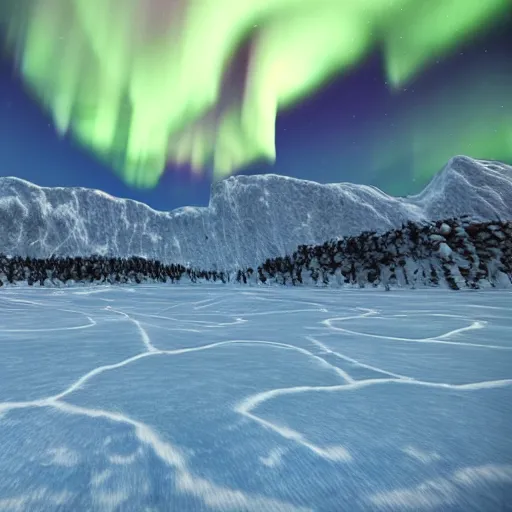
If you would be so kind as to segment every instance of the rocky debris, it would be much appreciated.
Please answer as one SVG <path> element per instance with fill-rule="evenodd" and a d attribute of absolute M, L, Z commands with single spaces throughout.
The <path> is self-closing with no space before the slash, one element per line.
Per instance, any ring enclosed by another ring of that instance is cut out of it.
<path fill-rule="evenodd" d="M 477 289 L 485 287 L 507 287 L 512 285 L 512 222 L 495 221 L 476 222 L 464 218 L 421 223 L 408 222 L 399 229 L 389 231 L 381 235 L 371 232 L 363 232 L 359 236 L 330 241 L 318 246 L 300 246 L 290 257 L 269 259 L 258 270 L 260 281 L 284 284 L 306 284 L 377 286 L 391 287 L 398 286 L 437 286 L 444 285 L 456 290 L 463 288 Z"/>

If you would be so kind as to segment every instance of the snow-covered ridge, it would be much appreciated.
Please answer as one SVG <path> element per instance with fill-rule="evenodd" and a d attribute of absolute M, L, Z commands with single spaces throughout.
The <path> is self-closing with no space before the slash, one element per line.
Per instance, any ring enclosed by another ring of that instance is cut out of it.
<path fill-rule="evenodd" d="M 224 269 L 256 265 L 267 258 L 292 253 L 300 244 L 318 244 L 335 237 L 356 235 L 366 230 L 381 232 L 400 227 L 404 222 L 456 217 L 466 214 L 477 220 L 512 219 L 512 167 L 498 162 L 479 161 L 466 157 L 454 157 L 419 195 L 402 198 L 392 197 L 373 187 L 344 183 L 327 185 L 275 175 L 231 177 L 213 185 L 208 208 L 188 207 L 168 212 L 155 211 L 146 205 L 132 200 L 113 198 L 100 191 L 81 188 L 44 188 L 16 178 L 0 178 L 0 253 L 33 257 L 72 256 L 96 254 L 122 257 L 139 256 L 160 261 L 187 264 L 195 267 Z"/>
<path fill-rule="evenodd" d="M 178 283 L 182 282 L 205 283 L 273 284 L 286 285 L 384 287 L 388 289 L 399 287 L 448 287 L 454 290 L 494 287 L 512 288 L 512 221 L 471 222 L 467 217 L 424 223 L 409 222 L 401 228 L 378 235 L 371 232 L 364 232 L 357 236 L 328 241 L 316 246 L 301 245 L 290 255 L 265 260 L 257 268 L 233 269 L 227 272 L 185 267 L 181 265 L 168 265 L 142 258 L 109 258 L 100 256 L 35 259 L 18 257 L 10 258 L 0 255 L 0 286 L 20 283 L 45 286 L 66 286 L 100 284 Z"/>

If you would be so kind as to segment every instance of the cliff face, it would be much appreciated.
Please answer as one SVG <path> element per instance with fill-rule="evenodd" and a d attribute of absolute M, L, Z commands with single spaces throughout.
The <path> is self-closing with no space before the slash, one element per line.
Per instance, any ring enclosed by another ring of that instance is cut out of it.
<path fill-rule="evenodd" d="M 213 185 L 209 207 L 202 208 L 185 207 L 169 212 L 158 212 L 141 203 L 130 200 L 114 198 L 100 191 L 80 188 L 44 188 L 16 178 L 0 178 L 0 253 L 33 257 L 72 256 L 96 254 L 120 257 L 137 256 L 168 262 L 187 264 L 197 267 L 224 269 L 257 265 L 267 258 L 289 254 L 302 244 L 318 244 L 335 237 L 356 235 L 366 230 L 381 232 L 396 228 L 409 219 L 414 222 L 458 216 L 465 214 L 476 220 L 512 219 L 512 167 L 496 162 L 477 161 L 466 157 L 454 157 L 420 195 L 396 199 L 372 187 L 344 183 L 326 185 L 274 175 L 232 177 Z"/>

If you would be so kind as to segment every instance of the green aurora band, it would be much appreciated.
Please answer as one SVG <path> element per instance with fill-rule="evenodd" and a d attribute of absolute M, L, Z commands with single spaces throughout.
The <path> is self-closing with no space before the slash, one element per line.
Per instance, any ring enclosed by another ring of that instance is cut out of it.
<path fill-rule="evenodd" d="M 57 131 L 62 134 L 70 132 L 77 140 L 115 168 L 126 183 L 138 187 L 155 187 L 168 161 L 189 164 L 198 171 L 213 163 L 215 178 L 221 178 L 260 158 L 275 161 L 275 122 L 277 113 L 316 91 L 327 79 L 356 65 L 378 46 L 384 54 L 389 83 L 398 88 L 432 61 L 488 27 L 511 7 L 511 0 L 17 0 L 7 19 L 7 43 L 18 59 L 21 74 L 31 90 L 52 115 Z"/>
<path fill-rule="evenodd" d="M 392 123 L 394 128 L 376 127 L 366 135 L 376 144 L 371 153 L 374 159 L 370 167 L 388 176 L 392 170 L 408 167 L 419 191 L 440 168 L 454 155 L 468 155 L 476 158 L 512 162 L 512 62 L 490 62 L 485 58 L 481 58 L 456 78 L 438 84 L 421 95 L 421 103 L 404 101 L 387 122 Z M 406 194 L 411 184 L 395 182 L 390 189 L 391 193 Z"/>

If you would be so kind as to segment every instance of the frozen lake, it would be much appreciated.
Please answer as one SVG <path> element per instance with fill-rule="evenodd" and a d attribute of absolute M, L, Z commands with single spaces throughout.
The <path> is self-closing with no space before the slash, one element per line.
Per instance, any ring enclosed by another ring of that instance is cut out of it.
<path fill-rule="evenodd" d="M 136 287 L 103 287 L 52 289 L 5 288 L 0 291 L 0 510 L 29 512 L 48 511 L 179 511 L 312 511 L 327 512 L 396 510 L 497 511 L 512 510 L 512 292 L 452 292 L 436 290 L 394 291 L 206 286 L 143 285 Z"/>

